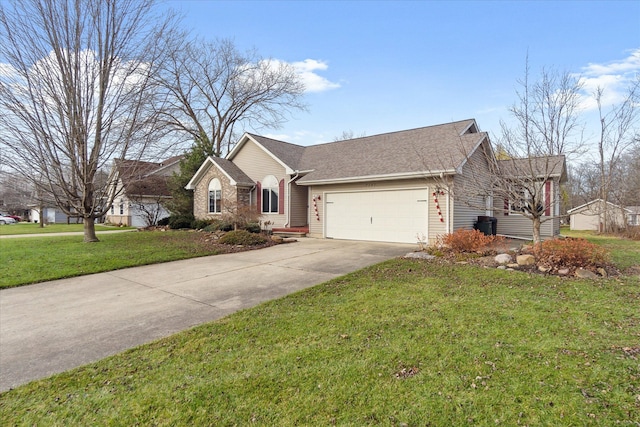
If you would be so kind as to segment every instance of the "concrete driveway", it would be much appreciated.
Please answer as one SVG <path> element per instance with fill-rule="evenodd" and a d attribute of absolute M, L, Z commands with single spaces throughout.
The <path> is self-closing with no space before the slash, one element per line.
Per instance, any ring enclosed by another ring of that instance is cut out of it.
<path fill-rule="evenodd" d="M 296 242 L 253 251 L 199 258 L 120 270 L 9 289 L 0 291 L 0 391 L 76 367 L 189 328 L 323 282 L 356 270 L 415 250 L 415 245 L 313 239 L 305 238 Z"/>

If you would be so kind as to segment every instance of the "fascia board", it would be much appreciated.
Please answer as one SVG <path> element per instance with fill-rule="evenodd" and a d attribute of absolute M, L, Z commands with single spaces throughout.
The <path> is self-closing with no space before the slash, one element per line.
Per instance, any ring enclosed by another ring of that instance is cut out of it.
<path fill-rule="evenodd" d="M 215 164 L 210 156 L 205 159 L 205 160 L 198 170 L 196 172 L 192 178 L 184 188 L 188 190 L 193 190 L 201 179 L 203 174 L 210 168 L 210 164 Z"/>
<path fill-rule="evenodd" d="M 314 185 L 321 185 L 336 184 L 351 183 L 364 182 L 381 181 L 401 179 L 424 178 L 436 177 L 443 174 L 448 175 L 454 174 L 456 173 L 455 169 L 447 169 L 449 170 L 403 173 L 379 175 L 375 175 L 354 177 L 349 177 L 334 179 L 314 180 L 298 182 L 298 185 L 303 185 L 307 186 Z"/>

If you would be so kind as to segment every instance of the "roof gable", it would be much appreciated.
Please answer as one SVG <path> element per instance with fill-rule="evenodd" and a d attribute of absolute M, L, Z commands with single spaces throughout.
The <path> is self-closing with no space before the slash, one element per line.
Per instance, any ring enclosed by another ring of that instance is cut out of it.
<path fill-rule="evenodd" d="M 239 167 L 230 161 L 222 158 L 209 156 L 203 163 L 186 186 L 184 187 L 187 189 L 194 189 L 206 174 L 211 167 L 215 167 L 229 179 L 231 185 L 242 187 L 250 187 L 255 184 Z"/>
<path fill-rule="evenodd" d="M 298 166 L 303 153 L 306 147 L 277 140 L 249 133 L 245 133 L 233 150 L 226 156 L 227 160 L 233 161 L 233 159 L 242 149 L 246 143 L 252 142 L 285 168 L 287 174 L 291 174 L 300 169 Z"/>
<path fill-rule="evenodd" d="M 595 199 L 591 201 L 567 211 L 567 213 L 571 214 L 573 213 L 577 213 L 586 209 L 595 204 L 601 205 L 605 201 L 602 199 Z M 627 212 L 631 213 L 630 209 L 617 205 L 611 202 L 607 201 L 606 203 L 613 208 L 623 210 Z"/>

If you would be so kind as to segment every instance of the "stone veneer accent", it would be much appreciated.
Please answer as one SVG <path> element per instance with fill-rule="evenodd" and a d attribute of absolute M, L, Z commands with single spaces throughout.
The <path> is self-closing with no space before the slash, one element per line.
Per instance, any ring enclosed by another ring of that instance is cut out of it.
<path fill-rule="evenodd" d="M 246 188 L 237 188 L 231 184 L 228 178 L 219 170 L 215 167 L 211 167 L 200 182 L 203 183 L 194 189 L 194 215 L 196 219 L 215 219 L 226 213 L 232 213 L 228 210 L 237 206 L 248 205 L 250 201 L 250 189 Z M 221 184 L 222 192 L 222 206 L 221 213 L 210 213 L 208 210 L 209 206 L 208 199 L 208 189 L 210 181 L 215 178 L 218 178 Z"/>

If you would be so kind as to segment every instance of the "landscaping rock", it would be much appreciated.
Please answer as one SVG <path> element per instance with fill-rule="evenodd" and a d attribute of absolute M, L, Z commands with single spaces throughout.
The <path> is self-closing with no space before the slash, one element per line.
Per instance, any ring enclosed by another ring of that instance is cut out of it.
<path fill-rule="evenodd" d="M 502 264 L 506 264 L 512 262 L 512 258 L 511 255 L 504 253 L 502 254 L 500 254 L 496 255 L 494 259 L 497 263 Z"/>
<path fill-rule="evenodd" d="M 535 263 L 535 257 L 532 255 L 526 254 L 524 255 L 518 255 L 516 259 L 518 265 L 523 266 L 534 265 Z"/>
<path fill-rule="evenodd" d="M 603 277 L 607 277 L 607 271 L 603 268 L 602 267 L 597 269 L 598 274 Z"/>
<path fill-rule="evenodd" d="M 507 263 L 507 268 L 516 269 L 519 267 L 519 264 L 515 263 L 509 263 L 508 265 Z"/>
<path fill-rule="evenodd" d="M 507 266 L 505 265 L 500 265 L 496 268 L 498 269 L 505 270 L 507 269 Z"/>
<path fill-rule="evenodd" d="M 582 269 L 583 268 L 578 268 L 575 272 L 575 276 L 579 278 L 593 279 L 597 279 L 598 275 L 588 270 Z"/>
<path fill-rule="evenodd" d="M 282 243 L 290 243 L 297 242 L 297 239 L 293 238 L 282 238 Z"/>
<path fill-rule="evenodd" d="M 403 257 L 405 258 L 418 259 L 422 259 L 431 260 L 437 257 L 433 256 L 435 255 L 431 255 L 424 252 L 410 252 L 412 253 L 408 253 Z"/>
<path fill-rule="evenodd" d="M 565 276 L 569 274 L 570 273 L 570 269 L 568 268 L 562 268 L 557 271 L 557 273 L 558 275 Z"/>
<path fill-rule="evenodd" d="M 541 266 L 538 267 L 538 269 L 540 272 L 547 273 L 550 271 L 551 271 L 551 267 L 541 265 Z"/>
<path fill-rule="evenodd" d="M 279 236 L 273 235 L 272 237 L 271 235 L 271 240 L 277 243 L 281 243 L 283 242 L 283 238 Z"/>

